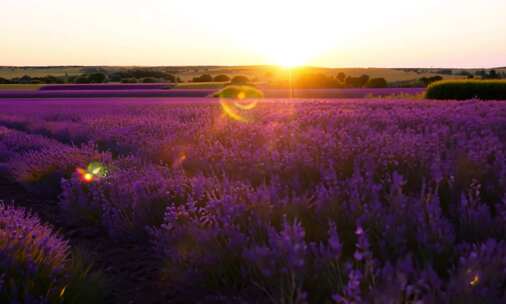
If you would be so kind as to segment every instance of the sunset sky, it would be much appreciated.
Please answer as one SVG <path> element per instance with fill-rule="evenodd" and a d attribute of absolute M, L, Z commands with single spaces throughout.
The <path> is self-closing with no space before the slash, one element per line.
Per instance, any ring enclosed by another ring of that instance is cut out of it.
<path fill-rule="evenodd" d="M 77 1 L 61 0 L 1 0 L 0 15 L 2 26 L 0 33 L 0 65 L 249 65 L 254 64 L 309 65 L 335 67 L 489 67 L 506 66 L 506 0 L 430 0 L 418 1 L 396 0 L 365 0 L 361 1 L 319 0 L 303 1 L 291 0 L 261 0 L 257 1 L 207 0 L 100 0 Z"/>

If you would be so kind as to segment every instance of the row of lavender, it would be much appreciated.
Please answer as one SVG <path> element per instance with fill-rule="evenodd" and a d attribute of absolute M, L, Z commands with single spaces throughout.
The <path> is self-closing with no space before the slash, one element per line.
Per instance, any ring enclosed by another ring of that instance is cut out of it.
<path fill-rule="evenodd" d="M 470 302 L 500 303 L 505 301 L 506 267 L 506 162 L 506 104 L 498 102 L 439 102 L 403 100 L 381 100 L 263 102 L 231 111 L 229 107 L 202 100 L 171 104 L 153 100 L 104 102 L 73 102 L 71 107 L 63 109 L 64 102 L 37 102 L 3 103 L 0 124 L 9 127 L 0 134 L 0 148 L 7 174 L 32 191 L 48 196 L 60 191 L 60 208 L 69 225 L 97 227 L 106 231 L 111 238 L 124 241 L 149 237 L 160 256 L 161 279 L 169 286 L 193 286 L 214 294 L 235 295 L 254 302 L 269 300 L 276 303 L 319 303 L 330 301 L 341 303 Z M 91 168 L 86 179 L 77 168 L 86 168 L 92 162 L 100 163 L 104 174 L 94 176 Z"/>
<path fill-rule="evenodd" d="M 41 222 L 38 217 L 25 209 L 13 207 L 11 203 L 0 201 L 0 303 L 99 303 L 106 298 L 105 281 L 101 272 L 91 271 L 89 262 L 79 251 L 71 249 L 69 243 L 51 227 Z M 67 146 L 45 137 L 19 132 L 0 126 L 0 176 L 14 178 L 31 190 L 42 189 L 46 186 L 53 187 L 70 167 L 75 165 L 76 160 L 91 157 L 89 147 L 82 150 Z M 41 179 L 45 182 L 33 188 Z M 57 191 L 51 190 L 49 195 L 54 195 Z"/>
<path fill-rule="evenodd" d="M 162 84 L 148 85 L 141 84 L 133 85 L 112 85 L 70 85 L 46 86 L 37 91 L 31 90 L 4 90 L 0 91 L 0 98 L 5 99 L 9 98 L 13 99 L 42 98 L 63 98 L 67 99 L 84 98 L 123 98 L 127 97 L 148 98 L 158 97 L 173 98 L 192 98 L 212 96 L 218 90 L 214 89 L 186 89 L 168 88 Z M 342 98 L 395 97 L 400 98 L 408 96 L 413 97 L 418 97 L 424 93 L 425 88 L 384 88 L 374 89 L 370 88 L 356 89 L 297 89 L 293 90 L 285 89 L 272 89 L 266 88 L 261 90 L 264 96 L 268 98 L 288 98 L 292 95 L 297 98 Z"/>

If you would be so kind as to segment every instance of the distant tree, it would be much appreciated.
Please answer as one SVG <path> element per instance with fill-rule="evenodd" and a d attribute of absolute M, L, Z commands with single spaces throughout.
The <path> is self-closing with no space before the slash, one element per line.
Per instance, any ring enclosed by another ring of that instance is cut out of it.
<path fill-rule="evenodd" d="M 419 79 L 421 83 L 422 83 L 426 86 L 427 86 L 432 83 L 438 81 L 443 80 L 443 77 L 442 77 L 438 75 L 437 76 L 427 77 L 423 77 Z"/>
<path fill-rule="evenodd" d="M 466 70 L 462 70 L 460 71 L 456 74 L 463 76 L 468 76 L 472 74 L 468 71 Z"/>
<path fill-rule="evenodd" d="M 144 83 L 156 83 L 157 81 L 156 79 L 152 78 L 145 78 L 141 81 Z"/>
<path fill-rule="evenodd" d="M 194 82 L 211 82 L 213 81 L 213 77 L 211 75 L 207 74 L 203 74 L 203 75 L 196 77 L 195 77 L 191 80 Z"/>
<path fill-rule="evenodd" d="M 387 83 L 386 79 L 382 78 L 371 78 L 373 79 L 369 79 L 365 85 L 365 87 L 370 88 L 385 88 L 387 87 Z"/>
<path fill-rule="evenodd" d="M 340 86 L 337 80 L 325 74 L 321 73 L 302 73 L 294 76 L 294 81 L 295 87 L 302 88 L 332 88 Z"/>
<path fill-rule="evenodd" d="M 346 74 L 342 72 L 340 72 L 336 77 L 336 78 L 339 82 L 344 83 L 346 79 Z"/>
<path fill-rule="evenodd" d="M 120 74 L 116 72 L 111 74 L 110 73 L 109 77 L 108 77 L 111 82 L 121 82 L 122 78 Z"/>
<path fill-rule="evenodd" d="M 496 71 L 492 69 L 492 70 L 489 71 L 487 75 L 484 76 L 485 79 L 496 79 L 500 78 L 500 76 Z"/>
<path fill-rule="evenodd" d="M 231 83 L 234 84 L 238 85 L 250 83 L 248 82 L 250 81 L 248 77 L 240 75 L 236 76 L 235 76 L 231 79 Z"/>
<path fill-rule="evenodd" d="M 359 78 L 361 82 L 361 87 L 362 87 L 368 82 L 370 78 L 369 76 L 364 74 L 365 75 L 360 76 Z"/>
<path fill-rule="evenodd" d="M 453 74 L 453 70 L 451 69 L 440 69 L 435 72 L 438 74 L 447 75 L 451 75 Z"/>
<path fill-rule="evenodd" d="M 57 77 L 50 75 L 46 76 L 37 78 L 40 82 L 48 84 L 61 84 L 65 82 L 63 77 Z"/>
<path fill-rule="evenodd" d="M 101 83 L 105 82 L 106 78 L 106 76 L 104 73 L 98 72 L 99 73 L 94 73 L 87 75 L 89 83 Z"/>
<path fill-rule="evenodd" d="M 10 84 L 11 82 L 10 80 L 0 77 L 0 84 Z"/>
<path fill-rule="evenodd" d="M 81 72 L 85 74 L 103 73 L 107 72 L 106 71 L 104 68 L 100 67 L 84 67 L 80 69 Z"/>
<path fill-rule="evenodd" d="M 135 78 L 123 78 L 122 80 L 121 78 L 121 83 L 136 83 L 139 81 Z"/>
<path fill-rule="evenodd" d="M 345 80 L 345 86 L 351 88 L 360 88 L 364 86 L 368 82 L 369 78 L 369 76 L 367 75 L 363 75 L 359 77 L 354 77 L 348 76 Z"/>
<path fill-rule="evenodd" d="M 75 80 L 75 83 L 81 84 L 90 83 L 90 81 L 87 76 L 88 75 L 82 75 L 78 76 Z"/>
<path fill-rule="evenodd" d="M 138 83 L 141 79 L 148 78 L 161 79 L 168 82 L 176 82 L 176 78 L 174 75 L 158 70 L 153 69 L 155 68 L 146 68 L 142 69 L 137 68 L 133 69 L 121 70 L 110 75 L 109 79 L 116 82 L 119 81 L 123 82 L 123 79 L 129 79 L 136 78 Z"/>
<path fill-rule="evenodd" d="M 177 77 L 172 74 L 165 74 L 164 77 L 160 77 L 161 79 L 165 79 L 168 82 L 177 82 Z"/>
<path fill-rule="evenodd" d="M 79 77 L 75 75 L 71 75 L 67 77 L 67 83 L 75 83 L 77 78 Z"/>
<path fill-rule="evenodd" d="M 482 78 L 487 76 L 487 74 L 485 70 L 479 70 L 475 72 L 475 76 L 479 76 L 482 77 Z"/>
<path fill-rule="evenodd" d="M 229 77 L 226 75 L 223 74 L 215 76 L 213 80 L 216 82 L 226 82 L 230 81 L 230 77 Z"/>
<path fill-rule="evenodd" d="M 28 76 L 29 75 L 25 75 L 20 78 L 16 80 L 18 81 L 16 82 L 21 83 L 32 83 L 33 81 L 32 77 Z"/>

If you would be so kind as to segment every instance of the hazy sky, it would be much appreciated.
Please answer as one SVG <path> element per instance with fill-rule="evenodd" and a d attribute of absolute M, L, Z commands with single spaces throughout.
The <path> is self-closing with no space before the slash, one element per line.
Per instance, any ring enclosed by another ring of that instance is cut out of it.
<path fill-rule="evenodd" d="M 221 0 L 92 0 L 83 1 L 63 0 L 0 0 L 0 65 L 238 65 L 261 64 L 305 64 L 336 67 L 479 67 L 506 66 L 506 0 L 350 0 L 346 1 L 336 0 L 261 0 L 257 1 Z"/>

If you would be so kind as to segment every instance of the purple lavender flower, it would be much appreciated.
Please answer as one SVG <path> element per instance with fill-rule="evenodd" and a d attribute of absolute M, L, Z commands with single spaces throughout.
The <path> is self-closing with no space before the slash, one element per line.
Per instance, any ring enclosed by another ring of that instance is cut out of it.
<path fill-rule="evenodd" d="M 10 302 L 24 302 L 34 298 L 38 298 L 45 302 L 58 295 L 63 287 L 61 280 L 65 276 L 64 267 L 69 257 L 69 245 L 50 228 L 40 223 L 39 219 L 22 209 L 12 207 L 0 202 L 0 268 L 2 272 L 1 278 L 4 283 L 0 291 L 0 299 Z"/>

